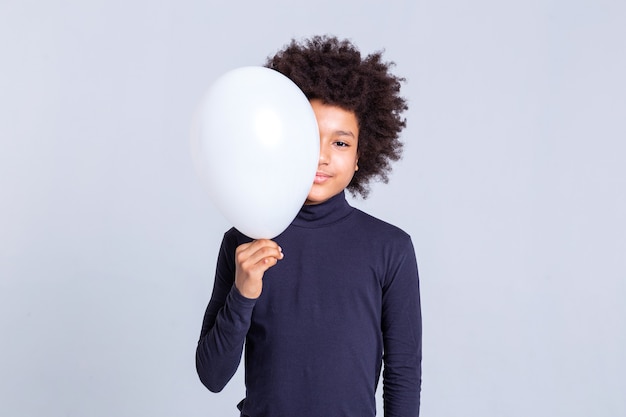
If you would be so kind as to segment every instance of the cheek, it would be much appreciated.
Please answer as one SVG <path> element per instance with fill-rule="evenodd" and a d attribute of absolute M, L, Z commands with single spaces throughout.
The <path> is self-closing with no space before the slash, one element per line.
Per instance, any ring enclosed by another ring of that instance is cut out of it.
<path fill-rule="evenodd" d="M 358 161 L 355 159 L 350 159 L 345 161 L 344 168 L 345 175 L 349 177 L 352 177 L 358 169 Z"/>

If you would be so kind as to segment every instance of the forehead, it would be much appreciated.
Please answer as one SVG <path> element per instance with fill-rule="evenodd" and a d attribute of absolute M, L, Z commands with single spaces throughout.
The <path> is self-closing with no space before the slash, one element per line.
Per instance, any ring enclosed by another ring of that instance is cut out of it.
<path fill-rule="evenodd" d="M 354 112 L 335 105 L 325 103 L 320 100 L 315 99 L 310 101 L 312 107 L 316 117 L 320 130 L 345 133 L 357 137 L 358 133 L 358 121 Z"/>

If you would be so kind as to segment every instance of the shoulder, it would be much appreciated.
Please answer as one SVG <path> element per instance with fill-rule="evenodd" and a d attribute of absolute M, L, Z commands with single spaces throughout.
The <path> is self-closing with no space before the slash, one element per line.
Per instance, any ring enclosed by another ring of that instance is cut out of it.
<path fill-rule="evenodd" d="M 411 236 L 401 228 L 373 216 L 356 208 L 353 214 L 353 225 L 352 232 L 357 239 L 365 244 L 374 253 L 382 253 L 391 258 L 402 258 L 408 255 L 414 257 L 414 247 L 412 241 Z"/>
<path fill-rule="evenodd" d="M 244 243 L 247 243 L 253 240 L 236 229 L 236 228 L 232 227 L 232 228 L 225 232 L 223 237 L 222 246 L 226 248 L 234 250 L 238 246 Z"/>
<path fill-rule="evenodd" d="M 400 228 L 387 222 L 355 208 L 353 214 L 354 220 L 359 226 L 363 233 L 373 236 L 377 236 L 379 239 L 395 241 L 411 241 L 410 235 Z"/>
<path fill-rule="evenodd" d="M 369 262 L 374 264 L 380 281 L 384 288 L 399 277 L 400 281 L 405 280 L 412 281 L 417 275 L 417 263 L 415 251 L 410 235 L 401 228 L 382 220 L 355 208 L 354 215 L 358 224 L 359 246 L 363 252 L 367 254 Z"/>

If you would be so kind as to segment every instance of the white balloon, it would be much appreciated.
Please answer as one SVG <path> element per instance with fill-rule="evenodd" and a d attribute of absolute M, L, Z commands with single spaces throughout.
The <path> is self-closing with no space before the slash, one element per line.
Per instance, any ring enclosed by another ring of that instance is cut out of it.
<path fill-rule="evenodd" d="M 192 153 L 197 172 L 206 187 L 213 202 L 222 213 L 239 231 L 252 238 L 273 238 L 283 232 L 293 220 L 304 203 L 313 183 L 319 156 L 319 132 L 314 112 L 304 93 L 288 78 L 277 71 L 262 67 L 243 67 L 225 73 L 212 84 L 199 104 L 194 120 L 192 134 Z"/>

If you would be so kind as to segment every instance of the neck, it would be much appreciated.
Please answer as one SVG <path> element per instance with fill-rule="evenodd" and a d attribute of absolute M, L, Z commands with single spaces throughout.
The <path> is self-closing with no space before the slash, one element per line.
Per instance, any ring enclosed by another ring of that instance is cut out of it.
<path fill-rule="evenodd" d="M 348 215 L 354 210 L 348 203 L 345 198 L 345 194 L 343 191 L 323 202 L 316 204 L 304 204 L 293 223 L 295 226 L 306 227 L 316 227 L 328 225 L 342 219 Z"/>

